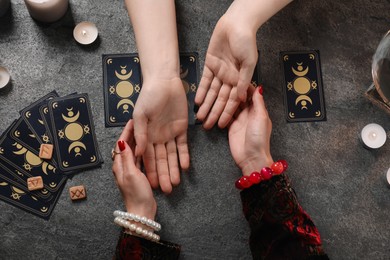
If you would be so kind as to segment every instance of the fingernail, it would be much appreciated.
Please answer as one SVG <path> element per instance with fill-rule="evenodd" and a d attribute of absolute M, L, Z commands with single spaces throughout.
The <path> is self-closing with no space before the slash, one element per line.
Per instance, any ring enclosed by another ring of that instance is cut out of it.
<path fill-rule="evenodd" d="M 261 85 L 258 86 L 258 90 L 261 96 L 262 94 L 263 96 L 263 86 Z"/>
<path fill-rule="evenodd" d="M 120 140 L 119 142 L 118 140 L 118 144 L 120 151 L 126 150 L 124 149 L 126 148 L 125 145 L 124 141 Z"/>

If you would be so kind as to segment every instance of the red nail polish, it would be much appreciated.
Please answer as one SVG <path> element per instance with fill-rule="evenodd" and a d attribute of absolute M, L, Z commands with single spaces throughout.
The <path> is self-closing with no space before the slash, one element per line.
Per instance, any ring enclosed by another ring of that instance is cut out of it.
<path fill-rule="evenodd" d="M 258 86 L 258 90 L 261 96 L 262 94 L 263 96 L 263 86 L 261 85 Z"/>
<path fill-rule="evenodd" d="M 120 140 L 119 142 L 118 140 L 118 144 L 120 151 L 126 150 L 125 149 L 126 147 L 124 141 Z"/>

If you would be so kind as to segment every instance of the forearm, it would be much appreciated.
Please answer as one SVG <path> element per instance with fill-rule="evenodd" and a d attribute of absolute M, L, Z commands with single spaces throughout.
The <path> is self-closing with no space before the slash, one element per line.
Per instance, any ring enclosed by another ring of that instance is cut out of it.
<path fill-rule="evenodd" d="M 135 34 L 141 63 L 143 77 L 145 81 L 150 78 L 171 79 L 179 76 L 179 59 L 176 23 L 175 4 L 174 0 L 125 0 L 126 5 Z"/>
<path fill-rule="evenodd" d="M 249 27 L 255 32 L 260 28 L 260 26 L 291 2 L 293 0 L 235 0 L 228 9 L 226 13 L 228 16 L 232 16 L 235 21 Z"/>

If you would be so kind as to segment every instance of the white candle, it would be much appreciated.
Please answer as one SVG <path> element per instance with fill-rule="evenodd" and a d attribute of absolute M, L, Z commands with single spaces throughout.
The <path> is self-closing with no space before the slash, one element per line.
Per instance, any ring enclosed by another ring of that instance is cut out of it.
<path fill-rule="evenodd" d="M 361 139 L 363 143 L 367 148 L 376 149 L 382 147 L 386 141 L 387 138 L 386 133 L 382 126 L 379 125 L 374 123 L 372 123 L 367 125 L 362 129 L 361 134 Z"/>
<path fill-rule="evenodd" d="M 93 43 L 97 38 L 98 36 L 98 30 L 95 24 L 90 22 L 81 22 L 74 28 L 73 35 L 76 41 L 81 44 L 86 45 Z"/>
<path fill-rule="evenodd" d="M 7 11 L 10 5 L 10 0 L 0 0 L 0 17 L 4 15 Z"/>
<path fill-rule="evenodd" d="M 4 88 L 5 87 L 9 84 L 10 80 L 10 75 L 7 69 L 3 67 L 0 66 L 0 89 Z"/>
<path fill-rule="evenodd" d="M 39 21 L 48 23 L 57 21 L 64 16 L 68 8 L 68 0 L 24 0 L 24 1 L 31 16 L 35 19 Z"/>
<path fill-rule="evenodd" d="M 385 175 L 386 183 L 389 188 L 390 188 L 390 167 Z"/>

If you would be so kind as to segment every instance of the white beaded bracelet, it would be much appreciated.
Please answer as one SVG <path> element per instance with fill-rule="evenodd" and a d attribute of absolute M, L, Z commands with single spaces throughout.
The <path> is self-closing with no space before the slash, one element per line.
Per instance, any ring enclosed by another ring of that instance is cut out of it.
<path fill-rule="evenodd" d="M 136 214 L 116 210 L 113 214 L 115 217 L 119 217 L 124 219 L 131 220 L 137 222 L 139 222 L 154 229 L 156 231 L 160 231 L 161 229 L 161 225 L 158 223 L 152 220 L 145 217 L 142 217 Z"/>
<path fill-rule="evenodd" d="M 120 217 L 116 217 L 114 220 L 114 224 L 115 223 L 120 226 L 121 226 L 130 230 L 130 234 L 133 235 L 131 232 L 135 232 L 137 234 L 136 235 L 144 237 L 146 239 L 157 242 L 160 240 L 160 236 L 152 232 L 137 226 L 134 224 L 132 224 L 128 221 Z"/>

